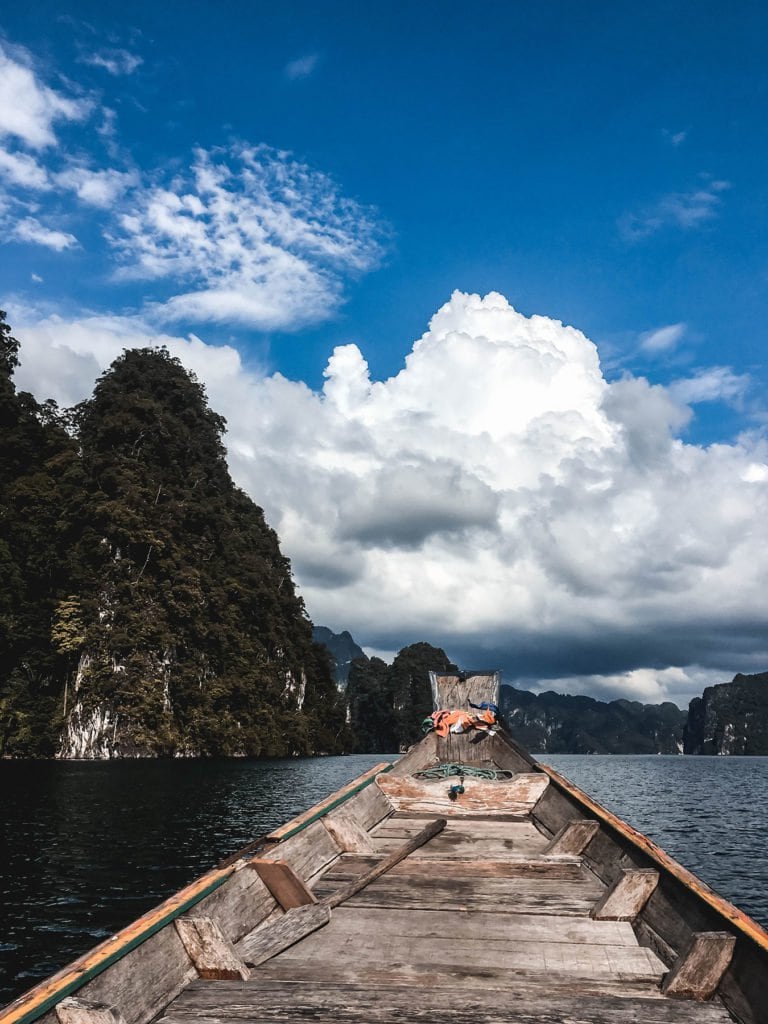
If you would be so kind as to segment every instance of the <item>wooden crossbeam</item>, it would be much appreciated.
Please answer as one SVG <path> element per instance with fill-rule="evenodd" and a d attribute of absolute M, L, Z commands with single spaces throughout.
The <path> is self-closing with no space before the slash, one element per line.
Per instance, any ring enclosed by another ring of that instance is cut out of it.
<path fill-rule="evenodd" d="M 352 816 L 341 811 L 335 811 L 321 820 L 332 838 L 343 852 L 364 854 L 373 852 L 373 846 L 368 833 Z"/>
<path fill-rule="evenodd" d="M 408 856 L 442 831 L 447 823 L 445 818 L 438 818 L 430 823 L 403 845 L 397 848 L 368 872 L 344 886 L 325 898 L 324 902 L 330 907 L 335 907 L 346 901 Z"/>
<path fill-rule="evenodd" d="M 715 994 L 721 980 L 731 961 L 736 941 L 735 936 L 727 932 L 699 932 L 694 934 L 666 976 L 662 985 L 662 992 L 668 996 L 684 999 L 707 1000 Z"/>
<path fill-rule="evenodd" d="M 252 859 L 247 866 L 256 871 L 267 888 L 283 910 L 287 910 L 317 902 L 313 894 L 302 879 L 287 862 L 280 860 L 258 859 Z"/>
<path fill-rule="evenodd" d="M 247 965 L 254 967 L 272 958 L 329 922 L 331 917 L 331 908 L 323 903 L 313 903 L 289 910 L 279 919 L 256 929 L 243 938 L 235 947 L 237 953 Z"/>
<path fill-rule="evenodd" d="M 599 829 L 599 822 L 592 819 L 570 821 L 564 825 L 551 841 L 544 852 L 548 854 L 560 854 L 581 855 Z"/>
<path fill-rule="evenodd" d="M 639 915 L 659 883 L 659 873 L 652 869 L 630 869 L 624 871 L 596 904 L 590 914 L 593 919 L 600 920 L 630 921 Z"/>
<path fill-rule="evenodd" d="M 217 923 L 210 917 L 187 917 L 176 919 L 174 925 L 180 938 L 200 978 L 215 980 L 247 980 L 251 973 L 236 952 L 232 943 L 225 937 Z"/>

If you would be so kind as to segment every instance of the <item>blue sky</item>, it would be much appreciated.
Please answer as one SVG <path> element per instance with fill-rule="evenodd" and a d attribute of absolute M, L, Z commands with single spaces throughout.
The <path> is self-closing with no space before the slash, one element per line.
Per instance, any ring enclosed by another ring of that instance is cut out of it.
<path fill-rule="evenodd" d="M 457 3 L 333 3 L 135 2 L 128 9 L 92 2 L 7 5 L 0 17 L 7 111 L 0 114 L 1 299 L 30 354 L 52 324 L 69 325 L 70 351 L 85 359 L 85 322 L 101 325 L 94 366 L 115 339 L 197 336 L 207 348 L 238 352 L 242 371 L 260 382 L 276 372 L 319 392 L 334 348 L 355 343 L 363 353 L 372 382 L 396 376 L 433 315 L 454 293 L 501 293 L 518 311 L 574 325 L 598 346 L 604 383 L 645 379 L 684 409 L 669 421 L 668 437 L 704 454 L 713 443 L 759 446 L 765 426 L 766 239 L 766 8 L 758 3 Z M 93 385 L 85 367 L 71 362 L 60 366 L 58 398 L 74 400 Z M 395 617 L 387 630 L 363 623 L 363 642 L 385 649 L 403 635 Z M 353 625 L 307 585 L 308 601 L 337 628 Z M 605 674 L 643 669 L 642 652 L 635 653 L 605 663 Z M 727 664 L 755 667 L 763 654 L 753 646 Z M 279 517 L 284 490 L 266 496 L 253 494 Z M 56 391 L 41 371 L 25 385 Z M 301 583 L 303 556 L 290 551 Z M 597 657 L 586 659 L 584 673 L 601 668 Z"/>

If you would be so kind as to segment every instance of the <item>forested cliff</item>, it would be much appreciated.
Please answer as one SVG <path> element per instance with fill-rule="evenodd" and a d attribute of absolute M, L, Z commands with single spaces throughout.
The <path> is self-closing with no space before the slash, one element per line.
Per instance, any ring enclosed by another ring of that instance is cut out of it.
<path fill-rule="evenodd" d="M 731 682 L 707 687 L 702 696 L 691 701 L 685 732 L 685 752 L 690 754 L 743 755 L 768 755 L 768 672 L 751 675 L 737 674 Z"/>
<path fill-rule="evenodd" d="M 66 413 L 15 390 L 12 377 L 20 354 L 3 316 L 0 322 L 0 726 L 0 754 L 22 756 L 281 755 L 339 751 L 349 746 L 344 706 L 336 688 L 327 651 L 312 640 L 312 627 L 294 587 L 290 565 L 258 506 L 231 482 L 222 441 L 225 420 L 209 409 L 203 387 L 163 349 L 128 350 L 98 381 L 92 398 Z"/>

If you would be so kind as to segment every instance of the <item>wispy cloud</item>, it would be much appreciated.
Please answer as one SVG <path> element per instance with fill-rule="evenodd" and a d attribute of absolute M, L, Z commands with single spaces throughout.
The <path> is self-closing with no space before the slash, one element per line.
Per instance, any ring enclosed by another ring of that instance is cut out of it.
<path fill-rule="evenodd" d="M 59 252 L 77 245 L 77 240 L 75 236 L 66 232 L 49 228 L 42 224 L 35 217 L 26 217 L 17 223 L 13 230 L 14 235 L 19 240 L 43 246 Z"/>
<path fill-rule="evenodd" d="M 675 347 L 685 334 L 687 325 L 682 322 L 661 327 L 640 335 L 640 347 L 642 351 L 653 354 L 668 351 Z"/>
<path fill-rule="evenodd" d="M 666 228 L 676 228 L 684 230 L 694 229 L 713 219 L 717 215 L 723 192 L 730 188 L 730 183 L 722 180 L 710 180 L 701 186 L 690 191 L 670 193 L 661 197 L 658 201 L 639 211 L 625 214 L 619 221 L 619 231 L 629 241 L 636 241 L 650 236 Z"/>
<path fill-rule="evenodd" d="M 105 49 L 85 55 L 80 58 L 81 62 L 87 65 L 103 69 L 113 76 L 131 75 L 144 61 L 142 57 L 125 49 Z"/>
<path fill-rule="evenodd" d="M 284 72 L 286 77 L 290 80 L 295 80 L 309 77 L 316 69 L 319 63 L 319 54 L 310 54 L 294 60 L 288 63 L 285 67 Z"/>
<path fill-rule="evenodd" d="M 686 140 L 688 135 L 688 130 L 683 130 L 675 132 L 663 128 L 662 134 L 672 146 L 676 148 L 683 144 Z"/>
<path fill-rule="evenodd" d="M 669 391 L 675 399 L 686 404 L 714 401 L 734 402 L 743 397 L 752 382 L 749 374 L 735 374 L 730 367 L 717 366 L 701 369 L 690 377 L 676 380 L 670 384 Z"/>
<path fill-rule="evenodd" d="M 135 171 L 121 171 L 114 169 L 95 170 L 79 164 L 71 164 L 55 176 L 56 184 L 63 188 L 72 190 L 84 204 L 107 209 L 130 188 L 139 185 L 139 174 Z"/>
<path fill-rule="evenodd" d="M 0 138 L 12 137 L 37 150 L 52 146 L 55 141 L 53 126 L 56 121 L 82 121 L 92 109 L 92 103 L 86 99 L 67 96 L 50 88 L 39 81 L 28 53 L 20 48 L 14 47 L 12 53 L 0 44 Z"/>
<path fill-rule="evenodd" d="M 225 150 L 197 150 L 189 174 L 177 176 L 173 181 L 134 191 L 111 239 L 122 263 L 119 277 L 163 281 L 182 289 L 155 307 L 155 314 L 167 319 L 247 323 L 262 328 L 291 328 L 328 317 L 340 302 L 343 275 L 365 272 L 377 264 L 384 250 L 384 234 L 374 212 L 342 196 L 333 180 L 284 154 L 263 146 L 253 147 L 241 144 Z"/>

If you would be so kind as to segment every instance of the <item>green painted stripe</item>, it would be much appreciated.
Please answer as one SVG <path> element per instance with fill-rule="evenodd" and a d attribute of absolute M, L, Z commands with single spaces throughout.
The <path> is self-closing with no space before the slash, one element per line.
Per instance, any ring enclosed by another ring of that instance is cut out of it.
<path fill-rule="evenodd" d="M 55 1006 L 64 998 L 71 995 L 155 934 L 198 903 L 217 889 L 230 878 L 231 873 L 224 877 L 215 880 L 193 897 L 165 915 L 154 924 L 136 936 L 125 945 L 116 950 L 103 961 L 93 966 L 68 983 L 41 1003 L 32 1008 L 16 1020 L 16 1024 L 30 1024 Z"/>
<path fill-rule="evenodd" d="M 304 822 L 281 836 L 276 846 L 303 830 L 311 824 L 320 819 L 334 809 L 342 804 L 374 782 L 378 775 L 387 773 L 395 766 L 391 762 L 386 768 L 362 782 L 345 794 L 339 797 L 319 810 Z"/>
<path fill-rule="evenodd" d="M 16 1024 L 31 1024 L 67 996 L 71 995 L 115 963 L 213 892 L 232 876 L 230 874 L 216 880 L 200 892 L 167 914 L 98 964 L 90 968 L 64 986 L 41 1003 L 32 1008 L 16 1020 Z M 333 801 L 318 811 L 306 821 L 283 836 L 279 842 L 285 841 L 348 800 L 376 780 L 378 775 L 388 772 L 395 766 L 392 763 L 375 775 L 363 781 L 347 793 Z"/>

